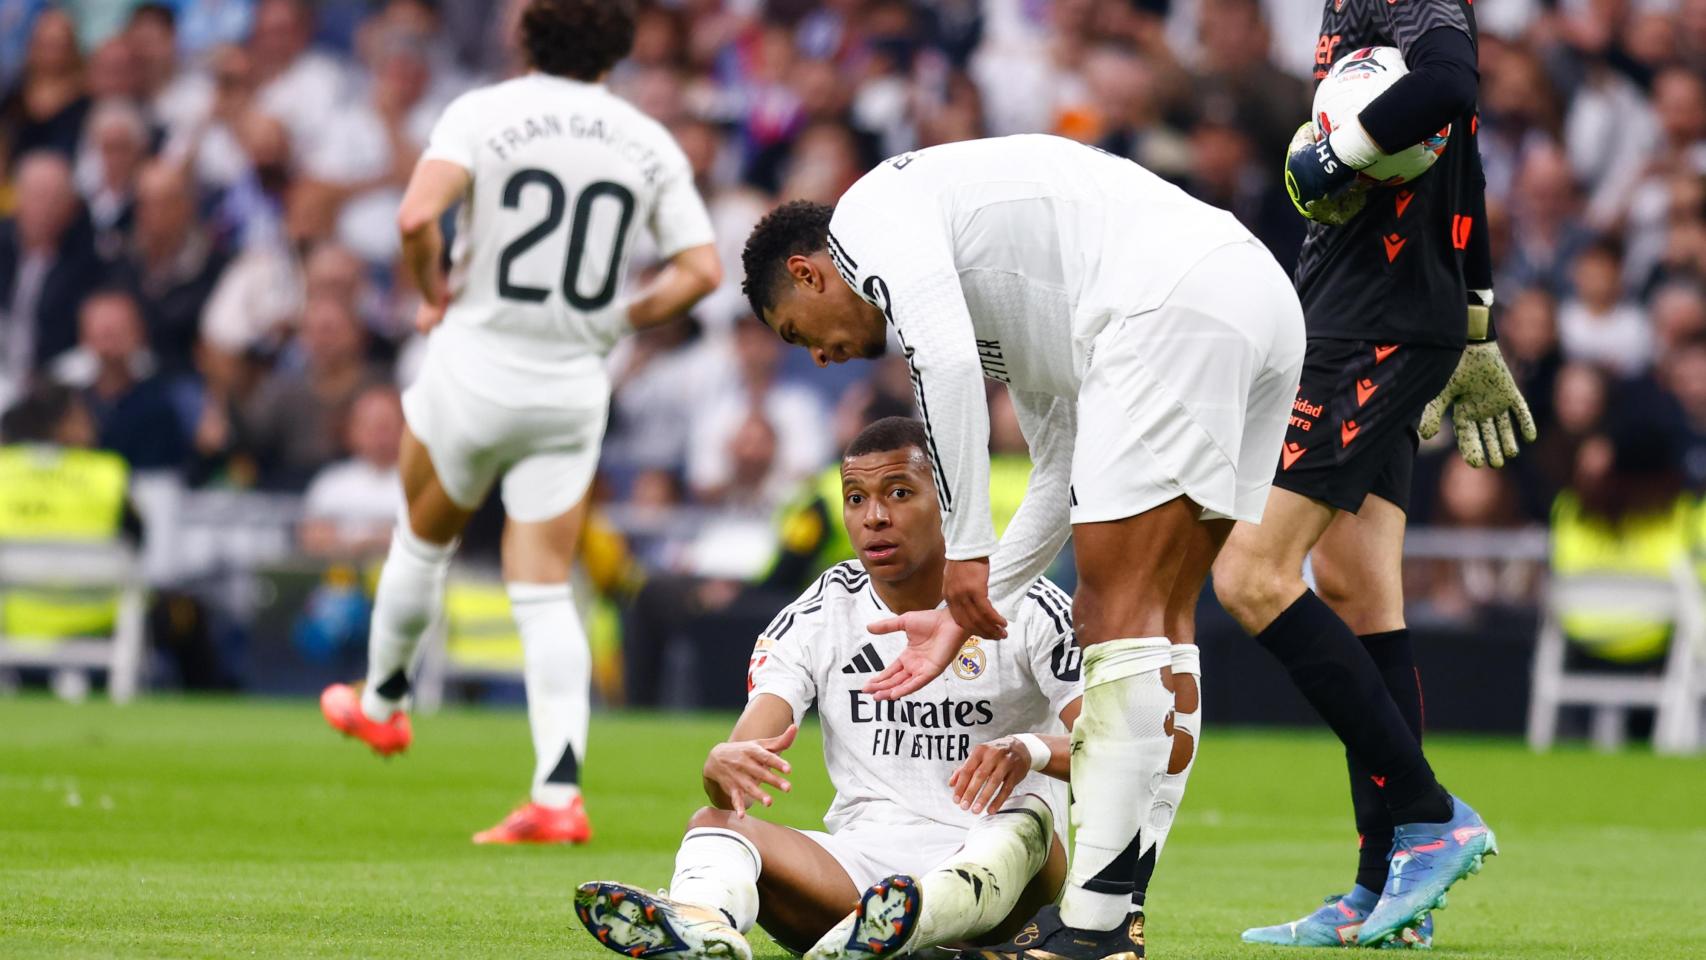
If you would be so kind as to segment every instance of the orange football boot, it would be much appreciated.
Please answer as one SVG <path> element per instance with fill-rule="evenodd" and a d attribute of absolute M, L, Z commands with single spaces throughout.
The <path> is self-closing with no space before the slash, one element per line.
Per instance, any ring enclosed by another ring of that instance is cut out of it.
<path fill-rule="evenodd" d="M 382 757 L 404 752 L 412 741 L 412 732 L 409 716 L 400 710 L 396 711 L 384 722 L 376 722 L 369 718 L 361 708 L 359 687 L 351 684 L 339 683 L 328 686 L 321 695 L 320 704 L 325 719 L 334 729 L 364 742 Z"/>
<path fill-rule="evenodd" d="M 552 807 L 530 802 L 519 807 L 496 826 L 473 835 L 473 842 L 477 844 L 563 843 L 580 844 L 590 841 L 592 832 L 581 798 L 577 796 L 567 807 Z"/>

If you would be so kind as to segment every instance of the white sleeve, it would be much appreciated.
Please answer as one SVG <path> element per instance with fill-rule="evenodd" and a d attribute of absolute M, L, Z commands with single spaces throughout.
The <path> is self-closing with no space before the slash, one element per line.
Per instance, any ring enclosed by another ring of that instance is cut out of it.
<path fill-rule="evenodd" d="M 818 687 L 814 654 L 819 627 L 817 623 L 800 623 L 794 612 L 799 601 L 782 611 L 757 639 L 749 664 L 748 679 L 748 702 L 763 694 L 775 695 L 791 705 L 796 723 L 801 722 L 807 709 L 814 703 Z"/>
<path fill-rule="evenodd" d="M 451 162 L 472 174 L 475 169 L 475 157 L 480 144 L 481 128 L 473 91 L 452 100 L 433 127 L 421 159 L 436 159 Z"/>
<path fill-rule="evenodd" d="M 662 132 L 667 148 L 659 151 L 666 156 L 666 171 L 660 184 L 649 227 L 660 259 L 667 260 L 687 249 L 712 244 L 715 239 L 709 213 L 695 186 L 690 162 L 667 132 Z"/>
<path fill-rule="evenodd" d="M 1063 710 L 1082 694 L 1081 671 L 1082 653 L 1076 642 L 1071 620 L 1071 597 L 1047 578 L 1038 578 L 1022 600 L 1021 619 L 1028 658 L 1033 678 L 1050 703 L 1053 715 L 1058 717 Z"/>
<path fill-rule="evenodd" d="M 1003 616 L 1012 619 L 1031 584 L 1044 573 L 1061 550 L 1070 532 L 1070 477 L 1077 422 L 1075 401 L 1051 395 L 1013 390 L 1011 394 L 1019 423 L 1030 449 L 1032 468 L 1023 501 L 1008 526 L 990 565 L 989 596 Z"/>
<path fill-rule="evenodd" d="M 991 557 L 997 546 L 989 501 L 988 410 L 972 322 L 945 232 L 931 210 L 920 211 L 925 223 L 908 216 L 908 222 L 843 197 L 830 224 L 828 245 L 844 276 L 859 284 L 857 292 L 884 311 L 900 342 L 911 373 L 916 404 L 924 421 L 949 560 Z"/>

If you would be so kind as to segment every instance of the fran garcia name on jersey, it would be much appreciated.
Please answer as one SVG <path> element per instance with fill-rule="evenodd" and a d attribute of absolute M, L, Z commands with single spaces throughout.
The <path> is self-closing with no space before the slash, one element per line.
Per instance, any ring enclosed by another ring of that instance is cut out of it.
<path fill-rule="evenodd" d="M 595 140 L 612 149 L 636 170 L 648 185 L 655 185 L 664 174 L 663 160 L 654 148 L 627 136 L 605 118 L 574 113 L 565 118 L 545 113 L 502 128 L 487 137 L 486 144 L 501 160 L 507 160 L 523 148 L 537 141 L 565 137 L 581 140 Z"/>

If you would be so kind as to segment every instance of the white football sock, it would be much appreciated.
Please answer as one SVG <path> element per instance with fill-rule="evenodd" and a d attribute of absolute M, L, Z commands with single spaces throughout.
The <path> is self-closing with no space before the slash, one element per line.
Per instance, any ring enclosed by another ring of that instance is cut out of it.
<path fill-rule="evenodd" d="M 1164 638 L 1125 638 L 1088 646 L 1083 657 L 1083 708 L 1072 734 L 1071 780 L 1073 795 L 1074 849 L 1061 911 L 1064 924 L 1086 930 L 1111 930 L 1124 921 L 1130 908 L 1138 860 L 1150 844 L 1140 829 L 1145 825 L 1173 743 L 1165 732 L 1165 717 L 1172 708 L 1173 695 L 1162 682 L 1160 670 L 1170 665 L 1170 643 Z"/>
<path fill-rule="evenodd" d="M 532 787 L 533 802 L 558 808 L 569 805 L 580 793 L 580 770 L 587 744 L 590 703 L 590 650 L 568 583 L 548 584 L 512 583 L 507 585 L 513 615 L 522 639 L 528 715 L 536 754 L 536 764 Z"/>
<path fill-rule="evenodd" d="M 1195 680 L 1198 695 L 1196 709 L 1187 714 L 1174 709 L 1174 738 L 1187 737 L 1191 742 L 1191 755 L 1178 773 L 1163 772 L 1147 821 L 1145 847 L 1153 843 L 1155 858 L 1161 856 L 1186 788 L 1201 738 L 1202 704 L 1200 653 L 1195 644 L 1174 644 L 1171 649 L 1171 667 L 1177 688 L 1180 676 L 1189 675 Z M 1134 893 L 1133 910 L 1142 909 L 1142 904 L 1135 902 L 1140 893 Z M 1172 765 L 1169 756 L 1168 769 Z"/>
<path fill-rule="evenodd" d="M 725 913 L 736 929 L 743 934 L 751 930 L 756 921 L 759 905 L 757 882 L 762 870 L 762 859 L 757 848 L 749 839 L 731 830 L 709 827 L 695 827 L 686 833 L 678 851 L 674 873 L 668 891 L 669 898 L 679 902 Z"/>
<path fill-rule="evenodd" d="M 402 706 L 409 689 L 408 674 L 424 633 L 442 609 L 445 578 L 457 544 L 432 545 L 412 533 L 406 516 L 399 519 L 379 578 L 370 625 L 368 672 L 361 699 L 362 711 L 372 720 L 382 722 Z"/>
<path fill-rule="evenodd" d="M 1022 893 L 1047 860 L 1054 834 L 1052 813 L 1041 799 L 1031 794 L 1021 794 L 1008 801 L 1003 810 L 980 819 L 969 831 L 961 850 L 946 863 L 919 878 L 922 911 L 907 948 L 910 953 L 977 937 L 993 929 L 1013 911 Z"/>

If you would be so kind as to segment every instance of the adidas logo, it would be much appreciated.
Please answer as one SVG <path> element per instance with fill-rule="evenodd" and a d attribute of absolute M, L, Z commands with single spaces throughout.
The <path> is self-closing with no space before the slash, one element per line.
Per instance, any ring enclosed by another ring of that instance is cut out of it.
<path fill-rule="evenodd" d="M 879 672 L 884 669 L 885 665 L 872 644 L 866 643 L 848 664 L 844 665 L 840 672 L 844 674 L 869 673 Z"/>

